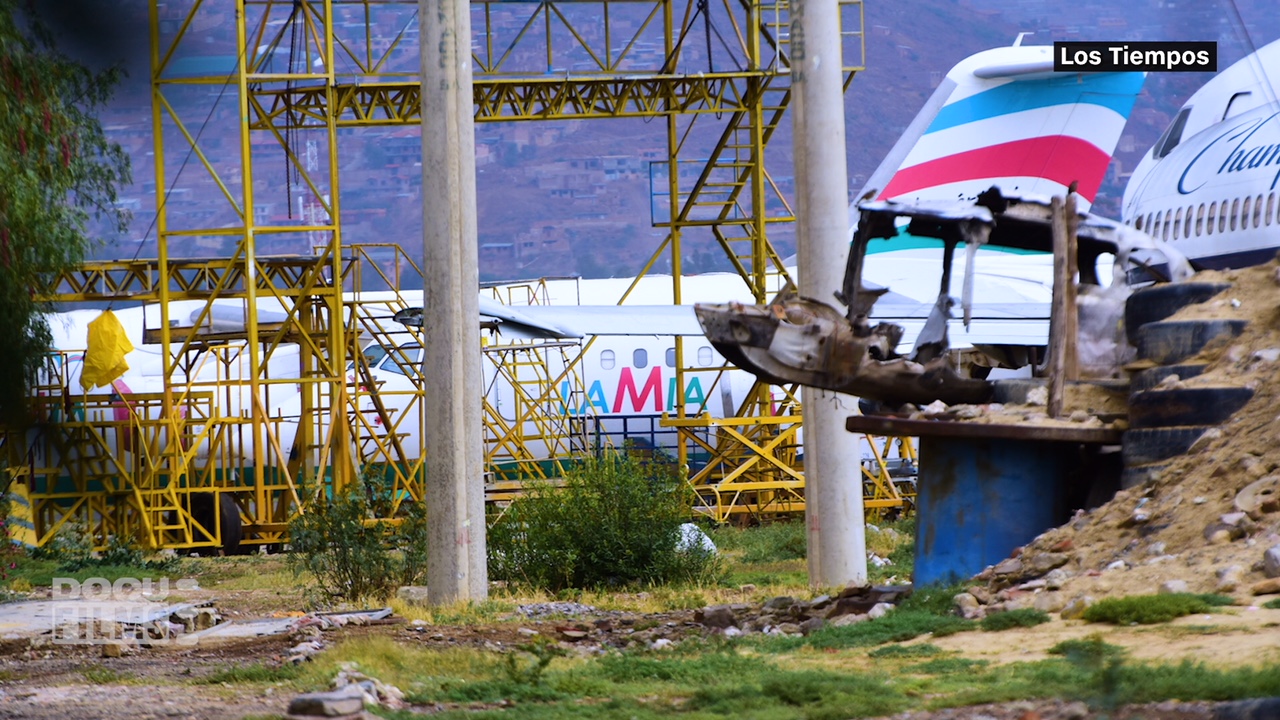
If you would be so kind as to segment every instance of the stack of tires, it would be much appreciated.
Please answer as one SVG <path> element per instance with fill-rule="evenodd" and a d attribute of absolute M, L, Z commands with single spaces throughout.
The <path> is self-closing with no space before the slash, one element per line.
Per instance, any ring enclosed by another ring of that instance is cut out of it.
<path fill-rule="evenodd" d="M 1207 344 L 1218 338 L 1239 336 L 1247 321 L 1235 319 L 1168 320 L 1181 308 L 1206 301 L 1231 287 L 1227 283 L 1186 282 L 1151 286 L 1135 291 L 1126 303 L 1125 323 L 1129 341 L 1137 348 L 1139 358 L 1155 362 L 1157 366 L 1135 373 L 1131 380 L 1129 403 L 1129 430 L 1124 434 L 1122 487 L 1129 488 L 1151 481 L 1176 457 L 1186 452 L 1206 430 L 1224 422 L 1252 398 L 1253 391 L 1247 388 L 1222 386 L 1186 387 L 1169 379 L 1173 375 L 1182 381 L 1200 375 L 1206 366 L 1191 361 Z"/>

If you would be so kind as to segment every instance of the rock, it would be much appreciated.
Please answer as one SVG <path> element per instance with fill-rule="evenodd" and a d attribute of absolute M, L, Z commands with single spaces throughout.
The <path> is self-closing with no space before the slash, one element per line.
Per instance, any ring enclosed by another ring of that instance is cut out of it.
<path fill-rule="evenodd" d="M 1211 544 L 1226 544 L 1244 537 L 1245 533 L 1244 528 L 1234 525 L 1230 525 L 1220 522 L 1215 522 L 1207 525 L 1203 533 L 1206 540 Z"/>
<path fill-rule="evenodd" d="M 1058 590 L 1072 577 L 1071 573 L 1061 568 L 1055 568 L 1047 573 L 1043 579 L 1045 583 L 1045 588 L 1049 590 Z"/>
<path fill-rule="evenodd" d="M 756 592 L 757 586 L 753 584 L 744 584 L 739 587 L 739 592 L 746 594 L 750 594 Z"/>
<path fill-rule="evenodd" d="M 1216 592 L 1228 593 L 1236 590 L 1243 581 L 1245 569 L 1237 565 L 1231 565 L 1218 570 L 1216 574 L 1217 579 Z"/>
<path fill-rule="evenodd" d="M 1105 566 L 1105 570 L 1109 571 L 1128 570 L 1128 565 L 1125 561 L 1121 560 L 1117 560 Z"/>
<path fill-rule="evenodd" d="M 870 589 L 870 585 L 864 583 L 860 584 L 852 581 L 842 589 L 836 598 L 840 599 L 865 596 Z"/>
<path fill-rule="evenodd" d="M 971 594 L 967 592 L 957 594 L 953 597 L 953 601 L 956 608 L 962 616 L 967 618 L 971 614 L 977 611 L 981 606 L 977 599 Z"/>
<path fill-rule="evenodd" d="M 991 602 L 992 596 L 991 592 L 986 586 L 976 585 L 968 588 L 967 593 L 974 597 L 978 602 L 984 605 Z"/>
<path fill-rule="evenodd" d="M 1233 526 L 1240 526 L 1243 524 L 1247 517 L 1246 513 L 1238 511 L 1224 514 L 1220 518 L 1220 522 L 1223 524 Z"/>
<path fill-rule="evenodd" d="M 1193 498 L 1193 504 L 1198 505 L 1202 505 L 1207 502 L 1207 498 L 1203 496 L 1197 496 Z"/>
<path fill-rule="evenodd" d="M 723 634 L 726 637 L 734 637 L 742 635 L 743 631 L 736 627 L 731 626 L 724 629 Z"/>
<path fill-rule="evenodd" d="M 587 631 L 571 628 L 563 628 L 557 630 L 561 637 L 572 642 L 576 642 L 587 637 L 589 633 Z"/>
<path fill-rule="evenodd" d="M 826 610 L 823 616 L 829 620 L 840 616 L 852 614 L 864 614 L 874 607 L 877 603 L 865 598 L 855 598 L 851 597 L 839 599 Z"/>
<path fill-rule="evenodd" d="M 1026 405 L 1046 405 L 1048 398 L 1048 388 L 1044 386 L 1038 386 L 1029 390 L 1026 395 Z"/>
<path fill-rule="evenodd" d="M 127 647 L 123 641 L 115 640 L 111 640 L 101 645 L 101 657 L 106 658 L 118 658 L 124 656 Z"/>
<path fill-rule="evenodd" d="M 1267 595 L 1280 593 L 1280 577 L 1264 580 L 1254 584 L 1250 589 L 1251 593 L 1255 595 Z"/>
<path fill-rule="evenodd" d="M 410 605 L 428 605 L 428 588 L 425 586 L 402 586 L 397 589 L 396 597 Z"/>
<path fill-rule="evenodd" d="M 1192 443 L 1188 450 L 1188 454 L 1197 454 L 1207 449 L 1210 444 L 1222 437 L 1222 431 L 1217 428 L 1210 428 Z"/>
<path fill-rule="evenodd" d="M 1080 701 L 1074 701 L 1062 707 L 1058 716 L 1062 720 L 1084 720 L 1090 717 L 1090 711 L 1088 705 Z"/>
<path fill-rule="evenodd" d="M 171 614 L 170 620 L 183 626 L 185 632 L 193 632 L 196 628 L 196 622 L 197 612 L 195 608 L 191 607 L 183 607 Z"/>
<path fill-rule="evenodd" d="M 540 635 L 539 631 L 528 628 L 521 627 L 516 630 L 517 634 L 523 637 L 534 637 Z"/>
<path fill-rule="evenodd" d="M 1251 360 L 1255 362 L 1274 363 L 1280 360 L 1280 348 L 1273 347 L 1257 350 L 1251 355 Z"/>
<path fill-rule="evenodd" d="M 820 629 L 825 626 L 826 620 L 817 616 L 816 618 L 811 618 L 800 623 L 799 627 L 801 634 L 807 636 L 813 632 Z"/>
<path fill-rule="evenodd" d="M 694 615 L 694 620 L 708 627 L 719 628 L 723 629 L 732 626 L 736 624 L 736 620 L 733 612 L 731 608 L 725 605 L 718 605 L 714 606 L 709 606 L 696 611 Z"/>
<path fill-rule="evenodd" d="M 212 608 L 200 608 L 195 619 L 195 628 L 198 630 L 203 630 L 216 626 L 221 620 L 219 614 Z"/>
<path fill-rule="evenodd" d="M 1151 556 L 1159 556 L 1164 555 L 1167 545 L 1163 542 L 1153 542 L 1147 549 L 1147 554 Z"/>
<path fill-rule="evenodd" d="M 811 600 L 808 607 L 812 611 L 824 611 L 833 604 L 834 600 L 831 596 L 825 594 Z"/>
<path fill-rule="evenodd" d="M 872 619 L 877 619 L 885 615 L 895 607 L 888 603 L 876 603 L 867 613 L 868 617 Z"/>
<path fill-rule="evenodd" d="M 1010 558 L 1003 560 L 994 567 L 994 574 L 998 576 L 1002 576 L 1016 575 L 1021 573 L 1023 569 L 1023 564 L 1020 558 Z"/>
<path fill-rule="evenodd" d="M 1162 583 L 1158 590 L 1158 594 L 1168 594 L 1189 593 L 1189 587 L 1187 581 L 1180 580 L 1172 580 Z"/>
<path fill-rule="evenodd" d="M 1057 613 L 1062 611 L 1066 607 L 1067 601 L 1061 592 L 1050 592 L 1037 593 L 1034 597 L 1033 607 L 1037 610 L 1048 613 Z"/>
<path fill-rule="evenodd" d="M 653 641 L 649 646 L 650 649 L 656 651 L 671 649 L 675 644 L 672 640 L 665 638 L 660 638 Z"/>
<path fill-rule="evenodd" d="M 359 685 L 351 684 L 334 691 L 310 693 L 295 697 L 290 703 L 288 709 L 289 714 L 303 716 L 337 717 L 362 712 L 364 707 L 364 694 Z"/>
<path fill-rule="evenodd" d="M 1266 578 L 1276 578 L 1280 577 L 1280 544 L 1267 550 L 1263 556 L 1263 572 Z"/>
<path fill-rule="evenodd" d="M 1077 423 L 1082 423 L 1087 421 L 1093 417 L 1089 412 L 1081 409 L 1077 409 L 1071 413 L 1068 419 L 1072 422 Z"/>
<path fill-rule="evenodd" d="M 828 624 L 832 627 L 841 627 L 864 622 L 870 619 L 867 614 L 849 614 L 842 615 L 830 620 Z"/>
<path fill-rule="evenodd" d="M 1095 603 L 1095 599 L 1089 595 L 1084 595 L 1071 599 L 1060 612 L 1061 619 L 1078 619 L 1082 617 L 1086 609 Z"/>
<path fill-rule="evenodd" d="M 800 625 L 795 623 L 791 623 L 782 623 L 777 626 L 777 629 L 783 633 L 790 635 L 799 634 L 801 631 Z"/>
<path fill-rule="evenodd" d="M 763 604 L 763 609 L 768 610 L 786 610 L 796 602 L 795 598 L 788 596 L 779 596 L 770 599 Z"/>

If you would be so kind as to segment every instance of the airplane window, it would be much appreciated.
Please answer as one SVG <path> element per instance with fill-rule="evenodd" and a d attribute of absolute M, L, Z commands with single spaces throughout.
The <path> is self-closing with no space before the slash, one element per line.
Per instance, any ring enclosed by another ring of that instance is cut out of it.
<path fill-rule="evenodd" d="M 647 367 L 648 359 L 646 350 L 642 348 L 638 348 L 633 351 L 633 366 L 638 369 Z"/>
<path fill-rule="evenodd" d="M 1186 210 L 1186 214 L 1183 229 L 1183 237 L 1188 239 L 1191 235 L 1192 219 L 1194 207 L 1188 206 Z"/>
<path fill-rule="evenodd" d="M 382 370 L 402 375 L 407 375 L 407 368 L 418 364 L 421 360 L 421 346 L 415 345 L 401 346 L 399 353 L 391 354 L 386 354 L 379 368 Z"/>
<path fill-rule="evenodd" d="M 1152 237 L 1158 238 L 1161 232 L 1162 212 L 1157 212 L 1155 215 L 1154 220 L 1149 233 Z"/>
<path fill-rule="evenodd" d="M 377 367 L 382 360 L 387 356 L 387 350 L 380 345 L 375 343 L 366 347 L 363 351 L 368 366 L 371 368 Z"/>
<path fill-rule="evenodd" d="M 674 368 L 676 364 L 676 355 L 675 348 L 673 347 L 667 349 L 665 355 L 665 363 L 667 367 Z"/>
<path fill-rule="evenodd" d="M 1135 219 L 1134 224 L 1135 229 L 1141 230 L 1144 225 L 1143 221 L 1143 217 L 1140 216 Z"/>
<path fill-rule="evenodd" d="M 1187 107 L 1181 110 L 1161 137 L 1153 147 L 1153 159 L 1159 159 L 1169 154 L 1180 142 L 1191 108 Z"/>
<path fill-rule="evenodd" d="M 1261 225 L 1262 196 L 1258 195 L 1255 200 L 1252 224 L 1254 228 L 1260 227 Z"/>
<path fill-rule="evenodd" d="M 1251 95 L 1250 91 L 1236 92 L 1230 99 L 1224 112 L 1222 118 L 1224 120 L 1247 109 L 1247 98 Z"/>
<path fill-rule="evenodd" d="M 1214 227 L 1217 214 L 1217 202 L 1215 201 L 1210 203 L 1208 213 L 1206 232 L 1206 234 L 1211 235 L 1214 233 Z"/>
<path fill-rule="evenodd" d="M 602 369 L 607 370 L 613 369 L 615 365 L 615 353 L 611 350 L 602 350 L 600 357 L 600 364 Z"/>
<path fill-rule="evenodd" d="M 1178 208 L 1176 216 L 1173 222 L 1172 233 L 1172 239 L 1177 240 L 1180 235 L 1180 230 L 1182 223 L 1182 209 Z"/>
<path fill-rule="evenodd" d="M 1221 233 L 1226 231 L 1227 227 L 1227 201 L 1223 200 L 1220 206 L 1220 212 L 1218 220 L 1218 232 Z"/>
<path fill-rule="evenodd" d="M 1202 202 L 1198 208 L 1196 216 L 1195 227 L 1195 235 L 1198 236 L 1202 235 L 1204 222 L 1205 206 Z"/>
<path fill-rule="evenodd" d="M 707 367 L 711 365 L 713 360 L 713 351 L 708 345 L 698 348 L 697 355 L 698 364 L 703 367 Z"/>
<path fill-rule="evenodd" d="M 1272 224 L 1273 218 L 1273 212 L 1275 196 L 1274 191 L 1268 195 L 1265 217 L 1265 224 L 1269 226 Z"/>
<path fill-rule="evenodd" d="M 1229 220 L 1229 227 L 1232 231 L 1236 230 L 1237 224 L 1237 219 L 1239 216 L 1239 198 L 1232 200 L 1231 213 Z"/>
<path fill-rule="evenodd" d="M 1167 242 L 1170 238 L 1170 228 L 1172 221 L 1172 211 L 1168 211 L 1165 215 L 1162 230 L 1161 238 Z"/>
<path fill-rule="evenodd" d="M 1252 198 L 1247 197 L 1244 198 L 1242 210 L 1240 217 L 1240 229 L 1247 229 L 1249 223 L 1250 210 Z"/>
<path fill-rule="evenodd" d="M 1146 223 L 1145 223 L 1148 233 L 1154 236 L 1155 228 L 1153 224 L 1153 216 L 1149 213 L 1146 217 Z"/>

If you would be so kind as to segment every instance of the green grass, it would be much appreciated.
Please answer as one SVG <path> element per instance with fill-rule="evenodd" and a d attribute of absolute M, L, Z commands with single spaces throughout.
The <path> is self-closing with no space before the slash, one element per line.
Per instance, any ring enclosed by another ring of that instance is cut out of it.
<path fill-rule="evenodd" d="M 290 680 L 295 680 L 302 676 L 302 667 L 297 665 L 267 666 L 260 663 L 254 663 L 249 665 L 239 666 L 228 666 L 196 681 L 202 684 L 215 684 L 228 683 L 232 684 L 253 683 L 272 683 Z"/>
<path fill-rule="evenodd" d="M 868 657 L 879 659 L 914 658 L 927 657 L 943 654 L 943 650 L 937 646 L 930 643 L 922 643 L 913 645 L 892 644 L 876 648 L 868 653 Z"/>
<path fill-rule="evenodd" d="M 1261 607 L 1269 609 L 1280 609 L 1280 598 L 1275 598 L 1264 603 Z"/>
<path fill-rule="evenodd" d="M 1117 598 L 1105 598 L 1086 609 L 1083 617 L 1086 621 L 1122 625 L 1163 623 L 1187 615 L 1212 612 L 1212 608 L 1231 604 L 1232 600 L 1226 596 L 1174 593 L 1167 594 L 1132 596 Z"/>
<path fill-rule="evenodd" d="M 1106 643 L 1101 634 L 1094 634 L 1085 638 L 1064 640 L 1054 645 L 1048 650 L 1048 654 L 1063 656 L 1069 658 L 1094 659 L 1123 656 L 1125 651 L 1124 647 Z"/>
<path fill-rule="evenodd" d="M 1030 608 L 1025 608 L 1006 611 L 986 616 L 980 623 L 981 627 L 984 631 L 1001 631 L 1019 627 L 1030 627 L 1049 622 L 1051 619 L 1048 614 L 1042 611 Z"/>
<path fill-rule="evenodd" d="M 87 682 L 98 685 L 115 684 L 130 681 L 133 677 L 131 673 L 119 671 L 99 664 L 93 664 L 83 667 L 77 668 L 77 672 L 84 677 Z"/>
<path fill-rule="evenodd" d="M 905 668 L 911 672 L 938 675 L 961 673 L 969 673 L 976 669 L 983 668 L 990 664 L 987 660 L 974 660 L 958 657 L 934 659 Z"/>
<path fill-rule="evenodd" d="M 975 623 L 952 616 L 943 616 L 917 610 L 904 610 L 899 608 L 878 619 L 840 627 L 824 627 L 805 637 L 771 637 L 757 640 L 761 649 L 768 652 L 784 652 L 803 647 L 810 647 L 822 650 L 834 650 L 865 647 L 907 641 L 926 634 L 941 637 L 975 627 Z"/>

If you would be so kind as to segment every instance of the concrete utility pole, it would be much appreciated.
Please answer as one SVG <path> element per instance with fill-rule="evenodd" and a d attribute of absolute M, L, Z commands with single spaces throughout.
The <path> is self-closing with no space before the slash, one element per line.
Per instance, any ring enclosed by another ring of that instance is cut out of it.
<path fill-rule="evenodd" d="M 792 5 L 791 36 L 791 76 L 795 107 L 793 141 L 797 188 L 798 266 L 800 293 L 827 303 L 841 286 L 849 248 L 847 179 L 839 13 L 837 0 L 795 0 Z M 845 417 L 857 413 L 854 399 L 811 388 L 805 388 L 803 399 L 809 585 L 827 587 L 866 582 L 865 532 L 858 437 L 844 429 Z"/>
<path fill-rule="evenodd" d="M 426 443 L 426 497 L 429 533 L 427 582 L 432 605 L 487 598 L 487 588 L 480 402 L 482 391 L 478 297 L 478 252 L 474 152 L 474 135 L 469 0 L 419 0 L 422 103 L 424 230 L 424 356 Z"/>

